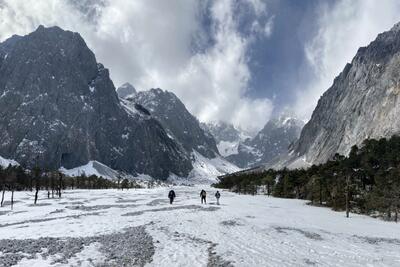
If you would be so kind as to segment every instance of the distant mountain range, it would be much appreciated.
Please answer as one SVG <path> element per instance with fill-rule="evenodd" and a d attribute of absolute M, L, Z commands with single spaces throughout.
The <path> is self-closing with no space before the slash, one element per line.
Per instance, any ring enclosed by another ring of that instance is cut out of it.
<path fill-rule="evenodd" d="M 218 175 L 239 169 L 220 157 L 214 139 L 202 130 L 197 119 L 188 112 L 182 102 L 172 93 L 156 89 L 138 93 L 128 82 L 116 90 L 105 67 L 96 61 L 95 56 L 78 33 L 65 31 L 58 27 L 47 28 L 40 26 L 36 31 L 25 36 L 14 36 L 0 44 L 0 163 L 4 168 L 9 164 L 20 164 L 27 169 L 37 165 L 49 170 L 59 169 L 68 175 L 93 174 L 114 178 L 122 173 L 131 177 L 147 176 L 159 179 L 183 179 L 212 180 Z"/>
<path fill-rule="evenodd" d="M 298 139 L 301 130 L 304 125 L 303 121 L 283 115 L 279 117 L 271 119 L 264 127 L 264 128 L 253 137 L 241 132 L 232 125 L 225 123 L 215 123 L 203 124 L 203 127 L 213 135 L 217 140 L 220 153 L 225 156 L 227 160 L 242 168 L 250 168 L 263 165 L 286 153 L 291 145 Z"/>
<path fill-rule="evenodd" d="M 27 168 L 39 165 L 46 169 L 61 169 L 67 173 L 74 174 L 88 171 L 108 174 L 115 177 L 121 172 L 133 177 L 145 175 L 159 179 L 198 179 L 204 181 L 224 173 L 237 171 L 241 168 L 249 168 L 260 166 L 280 168 L 288 166 L 292 168 L 309 166 L 327 161 L 337 153 L 347 154 L 353 145 L 359 145 L 364 139 L 386 137 L 400 133 L 400 122 L 397 118 L 400 114 L 400 23 L 389 31 L 382 33 L 369 46 L 360 48 L 352 62 L 348 64 L 321 98 L 310 120 L 306 125 L 300 120 L 284 115 L 272 119 L 254 136 L 223 122 L 199 123 L 175 94 L 159 89 L 138 92 L 128 82 L 116 90 L 106 68 L 96 61 L 95 56 L 78 33 L 69 32 L 56 27 L 46 28 L 42 26 L 32 33 L 25 36 L 13 36 L 0 44 L 0 165 L 19 164 Z"/>

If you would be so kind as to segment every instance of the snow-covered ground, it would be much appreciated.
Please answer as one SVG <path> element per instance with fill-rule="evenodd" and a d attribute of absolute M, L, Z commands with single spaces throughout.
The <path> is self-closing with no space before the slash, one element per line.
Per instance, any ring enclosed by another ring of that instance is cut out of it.
<path fill-rule="evenodd" d="M 213 195 L 216 189 L 206 188 L 209 204 L 201 206 L 199 196 L 200 187 L 174 187 L 177 197 L 173 205 L 169 204 L 166 196 L 170 188 L 140 189 L 126 191 L 110 190 L 77 190 L 64 192 L 61 199 L 46 199 L 46 192 L 41 192 L 37 207 L 33 205 L 33 192 L 16 192 L 14 210 L 10 210 L 9 202 L 0 211 L 0 266 L 9 266 L 16 263 L 20 266 L 93 266 L 97 265 L 118 266 L 144 265 L 149 266 L 369 266 L 400 266 L 400 225 L 363 216 L 351 214 L 351 218 L 345 218 L 344 213 L 307 205 L 305 201 L 258 196 L 238 195 L 223 191 L 220 206 L 216 205 Z"/>

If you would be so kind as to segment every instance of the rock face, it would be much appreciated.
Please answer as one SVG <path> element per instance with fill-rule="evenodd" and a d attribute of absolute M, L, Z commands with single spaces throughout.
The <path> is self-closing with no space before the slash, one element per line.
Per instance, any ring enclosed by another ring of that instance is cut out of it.
<path fill-rule="evenodd" d="M 127 96 L 136 94 L 136 89 L 129 83 L 125 83 L 119 87 L 116 91 L 117 91 L 118 97 L 122 98 L 126 98 Z"/>
<path fill-rule="evenodd" d="M 299 137 L 301 130 L 304 125 L 302 121 L 293 118 L 281 116 L 281 117 L 275 119 L 271 119 L 259 133 L 253 138 L 247 139 L 239 144 L 238 149 L 238 153 L 228 156 L 227 159 L 238 166 L 244 168 L 249 168 L 261 165 L 262 164 L 268 163 L 283 154 L 288 150 L 290 145 L 294 143 Z"/>
<path fill-rule="evenodd" d="M 162 89 L 151 89 L 148 91 L 141 91 L 127 97 L 124 99 L 132 105 L 138 104 L 148 110 L 152 116 L 159 120 L 162 125 L 166 130 L 170 138 L 179 143 L 188 154 L 192 153 L 195 150 L 205 157 L 208 158 L 214 158 L 219 155 L 214 138 L 210 135 L 204 132 L 198 121 L 186 108 L 176 95 L 171 92 L 160 90 Z"/>
<path fill-rule="evenodd" d="M 116 170 L 122 170 L 133 174 L 142 173 L 148 174 L 156 178 L 167 178 L 171 173 L 181 176 L 186 176 L 192 168 L 190 158 L 180 146 L 171 139 L 158 121 L 145 113 L 128 107 L 119 101 L 107 69 L 97 62 L 95 56 L 89 49 L 79 34 L 63 30 L 57 27 L 47 28 L 40 26 L 35 32 L 23 37 L 15 36 L 0 44 L 0 156 L 13 159 L 28 167 L 32 167 L 37 163 L 48 169 L 57 169 L 62 166 L 69 169 L 86 164 L 91 160 L 96 160 Z"/>
<path fill-rule="evenodd" d="M 364 139 L 371 138 L 389 137 L 394 134 L 400 133 L 400 37 L 400 24 L 396 24 L 391 30 L 378 35 L 376 39 L 366 47 L 360 48 L 350 64 L 346 65 L 344 69 L 334 81 L 332 86 L 321 97 L 316 108 L 313 113 L 311 118 L 302 131 L 301 136 L 291 153 L 297 158 L 301 158 L 309 163 L 322 163 L 331 158 L 335 153 L 348 154 L 351 146 L 360 144 Z"/>

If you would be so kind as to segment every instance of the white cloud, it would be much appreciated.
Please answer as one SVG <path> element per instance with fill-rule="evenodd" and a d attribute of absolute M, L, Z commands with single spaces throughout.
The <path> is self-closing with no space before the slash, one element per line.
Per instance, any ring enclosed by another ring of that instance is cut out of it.
<path fill-rule="evenodd" d="M 306 45 L 305 50 L 308 62 L 311 64 L 315 73 L 315 79 L 307 83 L 299 86 L 298 95 L 298 100 L 295 106 L 296 113 L 303 118 L 309 118 L 319 98 L 332 84 L 334 79 L 343 69 L 346 63 L 350 62 L 355 55 L 359 47 L 367 45 L 376 38 L 379 33 L 390 29 L 396 23 L 400 21 L 400 1 L 394 0 L 377 1 L 373 0 L 341 0 L 332 7 L 324 6 L 320 9 L 319 29 L 318 34 Z"/>
<path fill-rule="evenodd" d="M 175 92 L 183 101 L 191 112 L 203 121 L 216 120 L 223 120 L 249 130 L 261 129 L 270 116 L 273 104 L 269 99 L 254 100 L 246 97 L 248 83 L 251 78 L 247 55 L 249 44 L 254 38 L 250 36 L 243 37 L 237 29 L 234 6 L 237 2 L 228 0 L 212 1 L 178 0 L 171 1 L 155 0 L 132 1 L 126 0 L 85 0 L 83 5 L 80 0 L 40 0 L 0 0 L 0 41 L 13 34 L 25 34 L 32 31 L 40 24 L 47 26 L 57 25 L 63 28 L 79 32 L 94 51 L 98 60 L 110 69 L 111 77 L 117 86 L 128 81 L 141 91 L 153 87 L 158 87 Z M 254 20 L 266 14 L 266 4 L 260 0 L 249 0 L 245 1 L 254 11 Z M 266 35 L 272 34 L 273 19 L 262 27 Z M 205 30 L 201 19 L 206 14 L 210 19 L 210 30 Z M 193 44 L 208 44 L 204 50 L 193 51 Z M 85 9 L 81 12 L 77 12 L 77 6 Z M 95 16 L 89 11 L 94 11 Z"/>

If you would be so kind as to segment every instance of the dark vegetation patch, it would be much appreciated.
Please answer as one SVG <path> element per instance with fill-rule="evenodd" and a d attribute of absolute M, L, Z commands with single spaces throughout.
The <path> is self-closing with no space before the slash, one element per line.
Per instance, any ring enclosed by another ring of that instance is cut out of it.
<path fill-rule="evenodd" d="M 2 224 L 0 224 L 0 228 L 18 225 L 21 225 L 33 223 L 37 223 L 51 221 L 69 218 L 77 219 L 81 217 L 88 216 L 97 216 L 101 214 L 98 212 L 94 212 L 92 213 L 87 213 L 75 215 L 71 215 L 59 217 L 46 218 L 40 219 L 33 219 L 17 222 Z"/>
<path fill-rule="evenodd" d="M 137 216 L 141 215 L 145 213 L 152 212 L 158 212 L 176 210 L 191 210 L 210 211 L 215 211 L 219 209 L 220 208 L 214 207 L 203 208 L 202 206 L 198 205 L 184 205 L 182 206 L 174 206 L 161 208 L 144 210 L 139 211 L 131 212 L 121 215 L 122 216 Z"/>
<path fill-rule="evenodd" d="M 320 241 L 324 239 L 317 233 L 312 232 L 303 230 L 301 229 L 289 227 L 274 227 L 275 230 L 280 233 L 285 233 L 290 232 L 290 231 L 299 233 L 310 239 L 315 240 L 317 240 Z"/>
<path fill-rule="evenodd" d="M 86 206 L 82 205 L 72 206 L 66 206 L 65 208 L 73 210 L 92 211 L 99 210 L 103 210 L 113 208 L 134 208 L 138 206 L 139 205 L 133 204 L 126 204 L 124 205 L 113 204 L 109 205 L 102 205 Z"/>
<path fill-rule="evenodd" d="M 240 223 L 236 220 L 226 220 L 219 223 L 222 224 L 220 225 L 231 227 L 235 226 L 239 226 L 244 225 Z"/>

